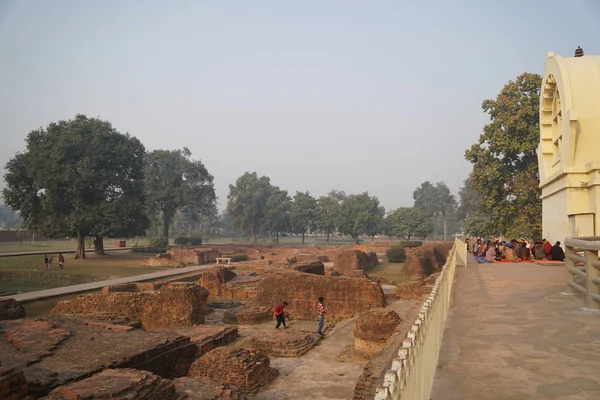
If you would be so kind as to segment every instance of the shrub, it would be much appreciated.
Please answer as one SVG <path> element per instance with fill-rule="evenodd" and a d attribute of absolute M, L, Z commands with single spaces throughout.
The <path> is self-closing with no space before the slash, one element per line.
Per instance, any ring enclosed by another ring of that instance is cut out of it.
<path fill-rule="evenodd" d="M 235 254 L 230 257 L 231 258 L 231 262 L 234 262 L 247 261 L 248 259 L 247 255 L 243 254 Z"/>
<path fill-rule="evenodd" d="M 168 246 L 168 239 L 163 237 L 154 237 L 150 239 L 149 243 L 149 247 L 156 249 L 166 249 Z"/>
<path fill-rule="evenodd" d="M 181 246 L 185 246 L 190 244 L 190 239 L 192 238 L 182 237 L 177 237 L 174 241 L 175 245 Z"/>
<path fill-rule="evenodd" d="M 400 241 L 400 246 L 407 248 L 419 247 L 422 246 L 422 241 L 409 240 L 407 241 Z"/>
<path fill-rule="evenodd" d="M 406 254 L 404 246 L 400 245 L 396 245 L 389 248 L 388 249 L 386 253 L 388 261 L 388 262 L 395 263 L 400 263 L 404 262 L 406 258 Z"/>
<path fill-rule="evenodd" d="M 202 238 L 196 237 L 190 237 L 188 241 L 189 245 L 196 246 L 198 246 L 202 244 L 203 240 Z"/>

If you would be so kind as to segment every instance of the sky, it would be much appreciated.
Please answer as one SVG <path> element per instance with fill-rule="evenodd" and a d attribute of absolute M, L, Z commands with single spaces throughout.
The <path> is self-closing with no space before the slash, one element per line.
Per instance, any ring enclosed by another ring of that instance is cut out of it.
<path fill-rule="evenodd" d="M 24 139 L 31 130 L 83 113 L 110 121 L 117 130 L 138 137 L 149 150 L 190 148 L 193 158 L 201 160 L 213 176 L 221 210 L 226 205 L 228 186 L 247 170 L 271 177 L 271 182 L 293 194 L 298 190 L 321 196 L 333 189 L 375 195 L 387 209 L 413 205 L 412 191 L 424 181 L 445 182 L 455 195 L 473 167 L 464 158 L 464 151 L 476 142 L 489 117 L 480 109 L 483 100 L 495 97 L 506 83 L 524 72 L 543 73 L 547 51 L 570 57 L 579 44 L 587 54 L 600 54 L 600 4 L 593 0 L 561 1 L 488 1 L 312 0 L 294 1 L 160 1 L 0 0 L 0 166 L 25 147 Z"/>

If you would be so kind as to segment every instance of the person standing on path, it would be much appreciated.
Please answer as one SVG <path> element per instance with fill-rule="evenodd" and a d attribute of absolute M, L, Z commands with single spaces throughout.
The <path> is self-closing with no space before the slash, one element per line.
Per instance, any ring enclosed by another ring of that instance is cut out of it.
<path fill-rule="evenodd" d="M 325 336 L 324 335 L 322 331 L 324 325 L 324 321 L 325 315 L 327 312 L 327 310 L 324 305 L 324 297 L 319 297 L 318 302 L 317 308 L 318 314 L 318 329 L 317 334 L 321 336 Z"/>
<path fill-rule="evenodd" d="M 49 260 L 47 255 L 45 255 L 44 258 L 44 268 L 47 272 L 49 268 Z"/>
<path fill-rule="evenodd" d="M 58 260 L 59 269 L 64 269 L 64 264 L 65 260 L 63 255 L 61 254 L 63 253 L 59 253 Z"/>
<path fill-rule="evenodd" d="M 275 329 L 278 329 L 280 325 L 283 325 L 284 330 L 285 329 L 287 328 L 285 320 L 285 308 L 288 304 L 286 300 L 284 302 L 280 304 L 275 308 L 274 312 L 277 322 Z"/>

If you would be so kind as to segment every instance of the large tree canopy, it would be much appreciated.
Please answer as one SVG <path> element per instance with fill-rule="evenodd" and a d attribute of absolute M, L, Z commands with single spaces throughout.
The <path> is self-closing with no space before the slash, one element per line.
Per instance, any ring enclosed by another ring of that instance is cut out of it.
<path fill-rule="evenodd" d="M 387 233 L 390 237 L 402 238 L 408 240 L 415 237 L 425 237 L 430 234 L 433 228 L 431 222 L 421 210 L 415 207 L 402 207 L 390 212 L 386 219 Z"/>
<path fill-rule="evenodd" d="M 296 192 L 296 195 L 294 196 L 290 214 L 292 230 L 293 233 L 301 235 L 303 245 L 305 242 L 305 234 L 315 231 L 317 224 L 317 200 L 313 197 L 308 192 Z"/>
<path fill-rule="evenodd" d="M 213 179 L 201 161 L 191 159 L 191 152 L 185 147 L 182 151 L 156 150 L 148 154 L 145 174 L 149 211 L 152 216 L 160 218 L 162 222 L 162 237 L 169 238 L 169 229 L 178 211 L 184 211 L 191 218 L 191 222 L 196 222 L 204 216 L 210 216 L 214 213 L 216 198 L 214 190 Z"/>
<path fill-rule="evenodd" d="M 290 213 L 292 208 L 292 200 L 287 191 L 286 190 L 282 190 L 278 187 L 272 187 L 271 192 L 267 200 L 265 217 L 263 229 L 270 234 L 275 234 L 276 238 L 276 243 L 279 244 L 279 238 L 280 234 L 289 232 L 291 229 Z"/>
<path fill-rule="evenodd" d="M 341 220 L 341 203 L 346 196 L 346 194 L 342 191 L 337 191 L 333 190 L 326 196 L 321 196 L 317 202 L 317 224 L 320 230 L 326 234 L 327 244 L 330 244 L 330 237 L 339 227 Z"/>
<path fill-rule="evenodd" d="M 419 209 L 429 218 L 433 218 L 437 217 L 441 218 L 443 228 L 444 240 L 447 241 L 447 219 L 449 214 L 453 213 L 456 206 L 456 200 L 444 182 L 439 182 L 434 185 L 430 182 L 426 181 L 413 192 L 414 206 Z"/>
<path fill-rule="evenodd" d="M 84 238 L 91 235 L 96 237 L 97 251 L 102 252 L 102 236 L 124 236 L 142 234 L 148 222 L 145 214 L 143 184 L 145 148 L 138 139 L 118 132 L 108 122 L 78 114 L 73 120 L 57 122 L 31 132 L 26 139 L 27 147 L 25 152 L 19 153 L 7 163 L 5 179 L 8 186 L 2 192 L 7 205 L 18 211 L 27 227 L 50 237 L 78 236 L 76 258 L 85 258 Z"/>
<path fill-rule="evenodd" d="M 537 157 L 537 148 L 539 141 L 539 95 L 541 78 L 538 74 L 523 73 L 514 81 L 509 81 L 494 100 L 485 100 L 482 105 L 483 110 L 490 115 L 491 122 L 485 126 L 479 139 L 465 154 L 465 158 L 473 164 L 472 181 L 473 187 L 482 195 L 482 210 L 499 232 L 511 237 L 523 236 L 530 237 L 539 237 L 541 233 L 541 206 Z"/>
<path fill-rule="evenodd" d="M 380 205 L 377 197 L 371 197 L 367 191 L 361 194 L 349 195 L 343 198 L 341 205 L 341 216 L 339 228 L 340 232 L 353 238 L 356 243 L 363 234 L 373 236 L 383 231 L 383 218 L 385 214 L 385 210 Z"/>
<path fill-rule="evenodd" d="M 464 222 L 463 227 L 463 231 L 468 234 L 474 236 L 490 236 L 494 235 L 494 228 L 489 219 L 482 210 L 482 196 L 474 187 L 472 183 L 473 179 L 471 174 L 464 182 L 464 186 L 459 191 L 460 206 L 458 207 L 457 214 L 458 218 Z"/>
<path fill-rule="evenodd" d="M 267 203 L 272 191 L 272 187 L 269 178 L 265 176 L 259 177 L 256 172 L 251 173 L 247 172 L 237 179 L 235 185 L 229 185 L 229 190 L 227 208 L 227 212 L 235 228 L 251 235 L 253 244 L 257 244 L 257 236 L 263 226 L 267 208 Z"/>

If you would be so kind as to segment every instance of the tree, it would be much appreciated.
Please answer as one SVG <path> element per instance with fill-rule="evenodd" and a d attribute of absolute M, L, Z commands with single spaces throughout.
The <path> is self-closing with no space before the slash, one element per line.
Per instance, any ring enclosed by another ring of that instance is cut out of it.
<path fill-rule="evenodd" d="M 290 228 L 290 214 L 292 207 L 292 200 L 286 190 L 282 190 L 278 187 L 272 187 L 271 192 L 267 200 L 264 224 L 264 229 L 271 234 L 275 234 L 276 238 L 276 243 L 279 244 L 279 237 L 281 233 L 289 232 Z"/>
<path fill-rule="evenodd" d="M 471 236 L 488 237 L 493 236 L 496 232 L 494 231 L 494 227 L 488 218 L 482 215 L 473 215 L 466 218 L 464 222 L 464 232 Z"/>
<path fill-rule="evenodd" d="M 4 205 L 0 204 L 0 228 L 10 229 L 19 228 L 22 222 L 20 218 L 11 208 Z"/>
<path fill-rule="evenodd" d="M 541 237 L 541 206 L 537 152 L 539 140 L 539 109 L 541 77 L 537 74 L 523 73 L 514 81 L 509 81 L 494 100 L 484 100 L 482 106 L 483 110 L 490 115 L 491 122 L 485 126 L 479 140 L 465 152 L 465 158 L 473 164 L 472 181 L 473 187 L 482 195 L 482 209 L 499 232 L 512 237 L 522 236 L 531 237 Z"/>
<path fill-rule="evenodd" d="M 317 224 L 320 230 L 326 234 L 327 244 L 330 244 L 330 236 L 339 228 L 341 217 L 341 203 L 346 196 L 346 194 L 342 191 L 337 191 L 333 190 L 326 196 L 321 196 L 317 202 Z"/>
<path fill-rule="evenodd" d="M 2 191 L 6 204 L 19 212 L 27 228 L 51 237 L 77 236 L 76 258 L 85 258 L 85 236 L 94 236 L 98 253 L 103 254 L 102 236 L 142 234 L 147 226 L 144 207 L 143 177 L 145 149 L 138 139 L 119 133 L 108 121 L 77 115 L 73 120 L 57 122 L 31 132 L 26 139 L 27 149 L 24 153 L 18 153 L 7 163 L 5 179 L 8 186 Z"/>
<path fill-rule="evenodd" d="M 466 219 L 471 216 L 480 215 L 482 207 L 482 195 L 474 188 L 472 174 L 470 174 L 468 178 L 464 180 L 463 188 L 461 187 L 458 194 L 460 203 L 457 209 L 457 218 L 464 221 Z"/>
<path fill-rule="evenodd" d="M 388 235 L 392 237 L 401 238 L 408 240 L 415 237 L 425 237 L 432 232 L 432 224 L 425 214 L 419 209 L 415 207 L 401 207 L 389 213 L 387 217 L 387 221 Z"/>
<path fill-rule="evenodd" d="M 368 191 L 360 194 L 346 196 L 341 203 L 341 216 L 339 228 L 340 232 L 353 238 L 355 243 L 359 243 L 359 238 L 364 234 L 373 235 L 373 232 L 380 231 L 383 227 L 382 221 L 383 217 L 381 213 L 386 211 L 380 207 L 378 198 L 369 196 Z"/>
<path fill-rule="evenodd" d="M 191 152 L 185 147 L 183 150 L 156 150 L 148 154 L 146 170 L 146 191 L 148 199 L 148 207 L 150 215 L 161 220 L 162 224 L 162 236 L 168 239 L 170 227 L 178 211 L 186 210 L 193 222 L 204 216 L 209 214 L 214 210 L 216 199 L 213 182 L 213 176 L 209 174 L 202 162 L 191 159 Z"/>
<path fill-rule="evenodd" d="M 308 192 L 296 192 L 293 201 L 290 214 L 292 233 L 300 234 L 302 238 L 302 244 L 305 244 L 305 235 L 316 230 L 317 224 L 317 200 L 313 197 Z"/>
<path fill-rule="evenodd" d="M 449 213 L 451 213 L 456 206 L 456 200 L 444 182 L 439 182 L 434 185 L 430 182 L 426 181 L 413 192 L 414 206 L 422 211 L 428 218 L 440 217 L 442 222 L 443 228 L 444 241 L 447 241 L 447 233 L 448 229 L 447 218 Z"/>
<path fill-rule="evenodd" d="M 271 194 L 272 188 L 269 178 L 265 176 L 259 177 L 256 172 L 251 173 L 247 172 L 237 179 L 235 185 L 229 185 L 229 190 L 227 208 L 227 212 L 234 227 L 252 236 L 252 243 L 257 244 L 257 236 L 264 223 L 267 207 L 267 200 Z"/>

